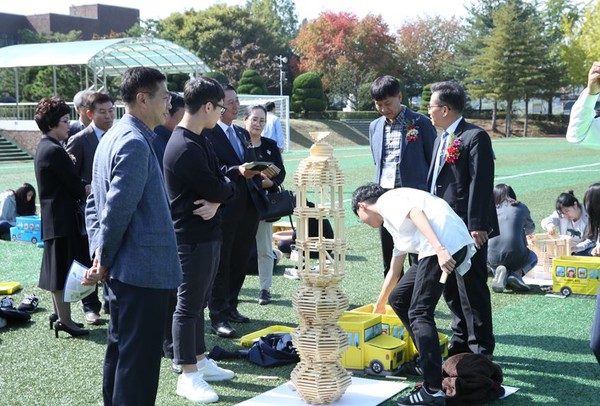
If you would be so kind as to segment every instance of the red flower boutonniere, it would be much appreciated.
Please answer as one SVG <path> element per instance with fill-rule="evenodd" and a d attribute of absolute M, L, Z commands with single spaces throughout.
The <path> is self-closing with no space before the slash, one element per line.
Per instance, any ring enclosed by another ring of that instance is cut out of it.
<path fill-rule="evenodd" d="M 418 139 L 419 132 L 415 125 L 413 121 L 407 121 L 406 124 L 407 127 L 406 138 L 409 142 L 417 141 Z"/>
<path fill-rule="evenodd" d="M 456 163 L 461 154 L 462 144 L 461 140 L 456 138 L 453 132 L 448 136 L 450 137 L 448 141 L 448 147 L 445 154 L 445 159 L 446 163 L 452 164 Z"/>

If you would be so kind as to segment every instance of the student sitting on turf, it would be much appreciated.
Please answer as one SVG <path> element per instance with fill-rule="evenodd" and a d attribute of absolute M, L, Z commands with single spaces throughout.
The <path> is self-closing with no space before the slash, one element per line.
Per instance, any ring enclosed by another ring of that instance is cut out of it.
<path fill-rule="evenodd" d="M 536 254 L 528 249 L 526 235 L 533 233 L 535 226 L 527 206 L 517 200 L 514 190 L 507 184 L 497 184 L 493 191 L 500 231 L 499 235 L 489 240 L 487 261 L 489 266 L 494 270 L 494 277 L 491 288 L 496 292 L 503 292 L 507 287 L 514 291 L 529 291 L 530 287 L 521 278 L 536 265 L 538 259 Z"/>
<path fill-rule="evenodd" d="M 470 268 L 470 259 L 475 253 L 474 241 L 462 220 L 444 200 L 424 191 L 406 187 L 394 189 L 387 192 L 378 184 L 370 183 L 355 190 L 352 197 L 352 209 L 361 221 L 373 228 L 385 227 L 393 238 L 394 248 L 390 268 L 375 306 L 375 313 L 385 313 L 385 305 L 388 301 L 414 341 L 420 355 L 420 366 L 423 372 L 423 386 L 415 392 L 399 399 L 398 405 L 445 405 L 445 395 L 442 389 L 442 360 L 437 328 L 434 319 L 435 309 L 445 287 L 440 277 L 456 278 L 454 271 L 464 274 Z M 419 255 L 418 261 L 400 278 L 406 253 L 415 253 Z"/>
<path fill-rule="evenodd" d="M 36 192 L 34 187 L 30 183 L 25 183 L 16 190 L 10 190 L 0 193 L 0 238 L 9 240 L 10 234 L 10 228 L 16 225 L 16 217 L 34 215 L 36 212 L 36 207 L 35 203 L 36 197 Z"/>
<path fill-rule="evenodd" d="M 571 249 L 572 255 L 583 256 L 590 256 L 592 250 L 596 244 L 592 241 L 585 238 L 585 232 L 588 220 L 588 217 L 585 209 L 574 195 L 572 190 L 559 195 L 556 201 L 556 211 L 541 221 L 542 228 L 547 231 L 551 237 L 558 234 L 571 236 Z"/>

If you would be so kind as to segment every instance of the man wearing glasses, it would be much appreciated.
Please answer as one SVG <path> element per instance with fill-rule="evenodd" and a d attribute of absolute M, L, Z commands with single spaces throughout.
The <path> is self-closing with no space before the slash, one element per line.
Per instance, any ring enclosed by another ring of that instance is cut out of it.
<path fill-rule="evenodd" d="M 183 372 L 178 379 L 177 394 L 195 402 L 216 402 L 219 395 L 205 382 L 232 379 L 234 372 L 219 367 L 216 363 L 205 356 L 206 346 L 204 334 L 204 312 L 218 268 L 222 237 L 220 206 L 234 198 L 237 189 L 222 172 L 211 144 L 202 132 L 206 128 L 210 129 L 215 126 L 222 110 L 220 104 L 225 94 L 219 83 L 213 79 L 201 77 L 187 81 L 184 90 L 184 112 L 183 117 L 171 135 L 164 154 L 164 173 L 171 204 L 171 211 L 177 238 L 179 254 L 183 272 L 183 281 L 177 291 L 177 303 L 172 322 L 174 363 L 180 365 Z"/>
<path fill-rule="evenodd" d="M 251 256 L 259 221 L 259 210 L 264 210 L 266 203 L 259 171 L 252 171 L 245 168 L 242 163 L 257 160 L 252 156 L 252 150 L 248 148 L 250 137 L 245 129 L 232 123 L 237 117 L 240 105 L 236 90 L 230 85 L 225 87 L 225 97 L 222 105 L 218 104 L 221 109 L 221 117 L 214 128 L 203 132 L 212 143 L 220 164 L 225 166 L 226 175 L 237 186 L 239 193 L 235 199 L 223 205 L 222 212 L 222 239 L 219 269 L 215 278 L 209 302 L 209 307 L 213 333 L 221 337 L 235 337 L 236 331 L 229 322 L 247 323 L 250 319 L 238 311 L 238 297 L 244 281 L 248 262 Z"/>
<path fill-rule="evenodd" d="M 472 264 L 470 270 L 463 275 L 453 273 L 449 275 L 444 292 L 444 297 L 453 315 L 452 327 L 453 335 L 449 344 L 449 356 L 463 352 L 481 353 L 491 358 L 495 345 L 492 322 L 490 293 L 487 284 L 487 240 L 497 235 L 499 229 L 493 195 L 494 179 L 494 158 L 490 136 L 481 128 L 465 121 L 462 115 L 466 101 L 464 89 L 456 81 L 434 83 L 431 87 L 432 94 L 428 110 L 433 124 L 445 131 L 437 138 L 434 147 L 434 153 L 428 177 L 429 191 L 445 200 L 465 223 L 475 243 L 478 252 L 471 258 Z"/>
<path fill-rule="evenodd" d="M 170 105 L 165 76 L 155 68 L 136 67 L 128 70 L 122 75 L 121 94 L 126 113 L 120 121 L 108 130 L 97 147 L 93 164 L 92 192 L 88 198 L 86 210 L 86 222 L 93 265 L 86 273 L 84 284 L 94 284 L 104 280 L 109 289 L 110 318 L 103 377 L 103 393 L 104 405 L 151 405 L 155 403 L 160 369 L 161 351 L 169 291 L 178 287 L 182 280 L 182 272 L 178 256 L 175 232 L 170 212 L 168 198 L 159 164 L 151 144 L 156 134 L 151 130 L 166 121 Z"/>

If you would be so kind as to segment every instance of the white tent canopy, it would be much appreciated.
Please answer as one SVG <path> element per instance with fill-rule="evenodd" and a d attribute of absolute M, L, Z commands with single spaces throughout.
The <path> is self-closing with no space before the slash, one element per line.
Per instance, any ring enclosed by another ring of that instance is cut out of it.
<path fill-rule="evenodd" d="M 148 37 L 146 38 L 127 38 L 51 43 L 14 45 L 0 48 L 0 68 L 14 68 L 16 76 L 18 67 L 45 66 L 80 65 L 86 66 L 86 84 L 88 70 L 93 73 L 93 88 L 98 88 L 98 81 L 102 81 L 105 88 L 106 77 L 120 75 L 129 68 L 138 66 L 153 67 L 167 74 L 178 73 L 187 73 L 195 75 L 210 71 L 209 67 L 202 60 L 186 49 L 168 41 Z"/>

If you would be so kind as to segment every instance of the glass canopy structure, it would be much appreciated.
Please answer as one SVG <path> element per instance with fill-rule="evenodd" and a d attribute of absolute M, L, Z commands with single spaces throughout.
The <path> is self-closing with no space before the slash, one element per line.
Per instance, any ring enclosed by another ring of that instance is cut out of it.
<path fill-rule="evenodd" d="M 155 68 L 166 74 L 181 73 L 187 73 L 195 76 L 210 71 L 209 67 L 199 58 L 190 51 L 171 42 L 165 40 L 148 37 L 140 38 L 127 38 L 36 44 L 26 44 L 4 47 L 0 48 L 0 69 L 14 68 L 17 100 L 19 96 L 17 67 L 46 66 L 80 65 L 86 67 L 86 82 L 89 89 L 100 90 L 106 87 L 106 78 L 110 76 L 119 76 L 131 67 L 142 66 Z M 56 74 L 54 70 L 54 89 L 56 95 Z M 88 73 L 92 73 L 91 84 L 89 78 Z"/>

